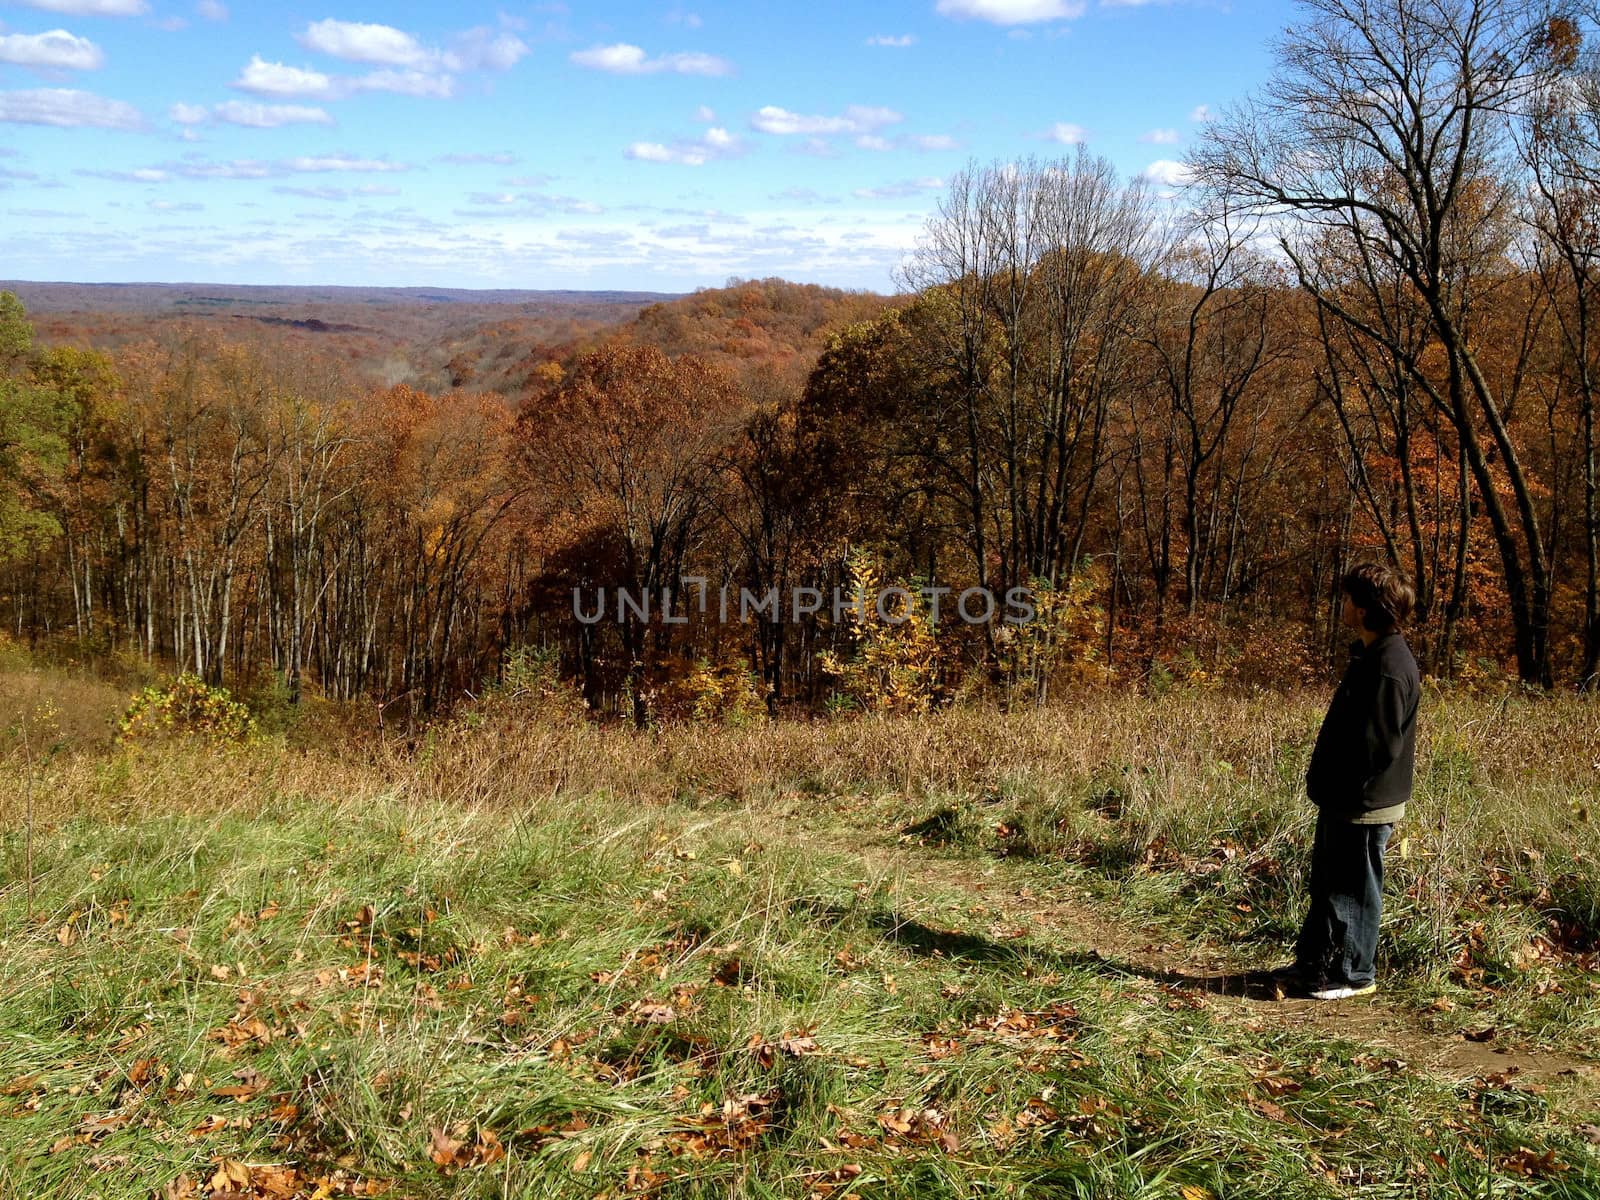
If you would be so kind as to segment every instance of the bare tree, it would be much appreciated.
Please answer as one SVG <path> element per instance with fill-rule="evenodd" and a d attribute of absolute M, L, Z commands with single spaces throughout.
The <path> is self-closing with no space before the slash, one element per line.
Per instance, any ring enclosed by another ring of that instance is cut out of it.
<path fill-rule="evenodd" d="M 1257 379 L 1289 351 L 1287 339 L 1273 336 L 1269 313 L 1271 289 L 1270 270 L 1250 245 L 1257 231 L 1253 219 L 1240 223 L 1225 209 L 1214 219 L 1195 222 L 1163 264 L 1164 282 L 1141 311 L 1136 334 L 1149 350 L 1160 446 L 1134 456 L 1135 476 L 1142 498 L 1159 472 L 1160 520 L 1151 523 L 1149 502 L 1141 504 L 1157 597 L 1157 628 L 1163 621 L 1173 570 L 1173 507 L 1177 508 L 1178 528 L 1182 539 L 1184 602 L 1189 617 L 1198 612 L 1207 564 L 1212 561 L 1219 534 L 1226 453 L 1236 413 Z M 1169 493 L 1174 474 L 1180 493 L 1176 507 Z M 1135 427 L 1140 451 L 1144 451 L 1142 427 Z"/>
<path fill-rule="evenodd" d="M 978 585 L 999 589 L 1036 579 L 1054 585 L 1067 581 L 1083 548 L 1093 498 L 1108 457 L 1107 434 L 1114 403 L 1126 394 L 1132 368 L 1134 314 L 1148 289 L 1158 233 L 1142 183 L 1123 184 L 1107 161 L 1081 151 L 1072 159 L 968 167 L 953 180 L 907 274 L 907 283 L 926 293 L 932 355 L 951 384 L 949 408 L 933 415 L 929 449 L 937 473 L 954 481 Z"/>
<path fill-rule="evenodd" d="M 1301 0 L 1302 19 L 1288 28 L 1277 44 L 1277 70 L 1261 94 L 1212 124 L 1193 161 L 1199 179 L 1213 194 L 1280 222 L 1279 244 L 1320 308 L 1391 353 L 1457 434 L 1493 532 L 1509 600 L 1520 676 L 1545 687 L 1553 683 L 1549 639 L 1552 568 L 1536 494 L 1507 414 L 1508 402 L 1481 361 L 1472 333 L 1473 318 L 1505 271 L 1503 265 L 1516 172 L 1513 134 L 1532 97 L 1534 73 L 1553 13 L 1544 0 Z M 1349 242 L 1360 270 L 1376 276 L 1397 275 L 1416 293 L 1444 357 L 1442 380 L 1406 345 L 1351 306 L 1342 294 L 1350 280 L 1307 252 L 1329 235 Z M 1512 503 L 1503 502 L 1499 475 Z"/>
<path fill-rule="evenodd" d="M 1600 188 L 1600 53 L 1584 41 L 1584 29 L 1571 16 L 1553 19 L 1547 27 L 1538 89 L 1519 142 L 1531 179 L 1527 194 L 1529 223 L 1537 233 L 1532 250 L 1536 275 L 1548 296 L 1560 335 L 1565 371 L 1577 399 L 1575 452 L 1582 491 L 1581 524 L 1585 557 L 1584 622 L 1579 682 L 1585 690 L 1600 686 L 1600 506 L 1597 502 L 1596 394 L 1600 379 L 1596 357 L 1600 352 Z M 1591 34 L 1596 26 L 1596 11 L 1591 5 L 1580 14 Z"/>

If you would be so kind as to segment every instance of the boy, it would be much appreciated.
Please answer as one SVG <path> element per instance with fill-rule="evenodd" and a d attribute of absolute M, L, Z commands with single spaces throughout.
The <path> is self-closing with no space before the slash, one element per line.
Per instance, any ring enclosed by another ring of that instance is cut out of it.
<path fill-rule="evenodd" d="M 1411 792 L 1420 674 L 1399 628 L 1411 612 L 1416 596 L 1406 577 L 1378 564 L 1360 564 L 1343 578 L 1343 623 L 1357 632 L 1359 640 L 1351 644 L 1351 659 L 1320 729 L 1306 777 L 1307 794 L 1318 808 L 1309 884 L 1310 904 L 1296 943 L 1294 965 L 1275 973 L 1278 980 L 1300 986 L 1316 999 L 1339 999 L 1375 993 L 1375 957 L 1381 911 L 1384 854 L 1393 825 L 1402 818 Z"/>

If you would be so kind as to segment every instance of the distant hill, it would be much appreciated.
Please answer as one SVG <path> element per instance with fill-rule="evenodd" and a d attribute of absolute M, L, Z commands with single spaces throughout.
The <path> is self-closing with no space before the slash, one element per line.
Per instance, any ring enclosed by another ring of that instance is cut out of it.
<path fill-rule="evenodd" d="M 754 389 L 799 386 L 834 329 L 875 315 L 900 298 L 767 278 L 679 294 L 636 291 L 482 290 L 448 288 L 0 281 L 23 301 L 40 341 L 113 348 L 199 329 L 233 340 L 271 345 L 278 352 L 331 355 L 376 385 L 404 384 L 436 393 L 456 388 L 496 392 L 515 402 L 559 379 L 582 354 L 612 337 L 659 347 L 670 355 L 692 352 L 725 366 Z"/>
<path fill-rule="evenodd" d="M 326 352 L 347 363 L 373 383 L 385 386 L 400 383 L 436 392 L 463 385 L 514 392 L 504 381 L 520 376 L 516 364 L 543 347 L 591 339 L 633 320 L 644 308 L 678 297 L 658 292 L 438 288 L 432 287 L 255 286 L 251 285 L 0 281 L 0 291 L 11 290 L 23 301 L 40 341 L 111 348 L 161 338 L 186 328 L 199 328 L 235 340 L 267 343 L 293 353 Z"/>
<path fill-rule="evenodd" d="M 594 307 L 619 306 L 636 308 L 677 297 L 678 293 L 608 291 L 497 289 L 486 290 L 432 287 L 380 287 L 321 285 L 236 285 L 176 283 L 85 283 L 0 280 L 0 291 L 12 291 L 35 313 L 90 310 L 143 311 L 174 310 L 201 311 L 244 306 L 302 307 L 307 305 L 384 306 L 423 304 L 482 305 L 514 305 L 542 311 L 555 307 Z"/>
<path fill-rule="evenodd" d="M 478 375 L 487 387 L 513 395 L 529 392 L 560 377 L 560 372 L 550 373 L 545 363 L 569 369 L 583 352 L 592 348 L 600 338 L 616 338 L 656 347 L 671 355 L 694 353 L 729 369 L 755 391 L 766 387 L 762 380 L 798 388 L 815 363 L 830 335 L 843 326 L 876 316 L 889 306 L 904 302 L 904 298 L 772 278 L 732 281 L 723 288 L 707 288 L 646 306 L 629 322 L 565 345 L 553 342 L 497 374 Z M 481 360 L 482 352 L 478 346 L 458 346 L 456 362 Z"/>

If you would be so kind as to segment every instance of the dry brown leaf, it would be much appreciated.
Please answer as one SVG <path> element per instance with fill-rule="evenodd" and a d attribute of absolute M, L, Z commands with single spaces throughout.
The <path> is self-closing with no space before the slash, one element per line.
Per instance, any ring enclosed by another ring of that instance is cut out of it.
<path fill-rule="evenodd" d="M 431 1143 L 430 1150 L 430 1159 L 438 1166 L 443 1167 L 453 1165 L 457 1155 L 463 1144 L 460 1140 L 451 1137 L 443 1127 L 435 1127 L 430 1132 Z"/>

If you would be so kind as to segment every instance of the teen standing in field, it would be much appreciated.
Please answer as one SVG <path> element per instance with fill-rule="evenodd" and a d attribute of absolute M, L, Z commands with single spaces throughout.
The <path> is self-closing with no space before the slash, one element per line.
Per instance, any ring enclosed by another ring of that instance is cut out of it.
<path fill-rule="evenodd" d="M 1362 564 L 1343 577 L 1343 622 L 1360 636 L 1351 646 L 1351 660 L 1322 723 L 1306 777 L 1307 794 L 1318 808 L 1309 884 L 1310 904 L 1297 940 L 1294 964 L 1277 974 L 1318 999 L 1338 999 L 1375 993 L 1375 958 L 1381 912 L 1384 854 L 1394 824 L 1403 817 L 1411 793 L 1420 679 L 1418 666 L 1399 628 L 1414 607 L 1415 593 L 1405 577 L 1381 565 Z"/>

